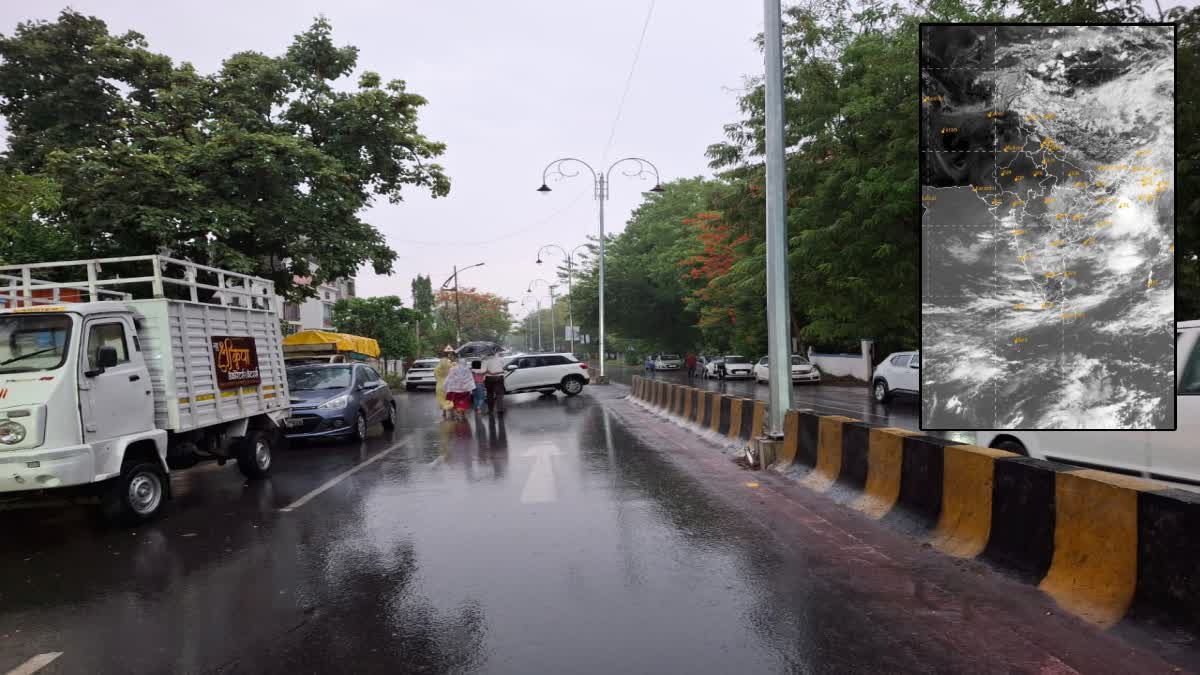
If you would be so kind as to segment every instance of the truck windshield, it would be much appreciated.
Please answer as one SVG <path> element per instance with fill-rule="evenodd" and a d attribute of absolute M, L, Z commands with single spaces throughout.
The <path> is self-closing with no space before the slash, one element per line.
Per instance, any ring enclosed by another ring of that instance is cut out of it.
<path fill-rule="evenodd" d="M 349 387 L 351 383 L 351 367 L 300 367 L 288 369 L 287 375 L 289 390 L 294 391 L 330 389 L 344 389 Z"/>
<path fill-rule="evenodd" d="M 72 322 L 69 317 L 61 314 L 47 315 L 29 315 L 12 314 L 0 316 L 0 373 L 47 371 L 60 368 L 66 360 Z"/>

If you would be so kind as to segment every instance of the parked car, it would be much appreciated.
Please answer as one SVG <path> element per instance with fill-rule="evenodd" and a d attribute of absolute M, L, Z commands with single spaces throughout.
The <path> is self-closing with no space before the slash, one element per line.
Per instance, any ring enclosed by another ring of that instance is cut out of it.
<path fill-rule="evenodd" d="M 1044 459 L 1171 482 L 1195 490 L 1200 488 L 1200 321 L 1177 322 L 1177 366 L 1176 431 L 974 431 L 976 445 L 1002 449 L 1039 459 Z"/>
<path fill-rule="evenodd" d="M 793 383 L 806 382 L 820 382 L 821 374 L 818 367 L 810 362 L 805 358 L 794 354 L 791 358 L 791 379 Z M 769 379 L 769 358 L 764 355 L 754 367 L 754 377 L 758 383 L 767 383 Z"/>
<path fill-rule="evenodd" d="M 415 361 L 405 376 L 404 384 L 406 391 L 413 391 L 421 387 L 435 388 L 436 384 L 436 379 L 433 371 L 439 361 L 438 359 L 420 359 Z"/>
<path fill-rule="evenodd" d="M 920 355 L 919 351 L 907 351 L 889 354 L 875 369 L 872 378 L 872 396 L 878 403 L 888 403 L 897 393 L 912 396 L 919 395 L 919 377 Z"/>
<path fill-rule="evenodd" d="M 749 358 L 738 355 L 726 355 L 712 361 L 708 367 L 708 377 L 715 378 L 753 378 L 753 364 Z"/>
<path fill-rule="evenodd" d="M 664 370 L 680 370 L 683 366 L 683 360 L 678 354 L 659 354 L 655 360 L 655 370 L 661 371 Z"/>
<path fill-rule="evenodd" d="M 361 364 L 325 364 L 289 368 L 287 374 L 293 415 L 288 430 L 288 439 L 349 436 L 356 440 L 363 440 L 370 426 L 379 422 L 388 430 L 395 428 L 397 420 L 396 404 L 390 388 L 374 368 Z"/>
<path fill-rule="evenodd" d="M 569 352 L 552 354 L 518 355 L 511 357 L 506 364 L 505 387 L 507 393 L 537 392 L 550 393 L 561 391 L 568 396 L 575 396 L 582 392 L 585 385 L 591 383 L 587 364 L 582 362 Z"/>

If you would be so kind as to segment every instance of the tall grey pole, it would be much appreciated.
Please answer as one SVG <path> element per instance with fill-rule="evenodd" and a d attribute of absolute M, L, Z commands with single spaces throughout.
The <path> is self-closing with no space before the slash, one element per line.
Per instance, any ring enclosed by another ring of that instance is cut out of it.
<path fill-rule="evenodd" d="M 550 285 L 549 290 L 551 303 L 550 304 L 550 322 L 552 342 L 552 352 L 557 352 L 555 317 L 555 308 L 554 287 Z"/>
<path fill-rule="evenodd" d="M 458 270 L 456 265 L 454 268 L 454 288 L 456 312 L 456 344 L 461 345 L 461 314 L 459 302 Z"/>
<path fill-rule="evenodd" d="M 781 1 L 777 0 L 764 0 L 765 23 L 764 40 L 765 45 L 766 207 L 766 256 L 769 380 L 769 400 L 766 435 L 773 438 L 781 438 L 784 434 L 784 418 L 792 403 L 790 336 L 790 306 L 788 282 L 783 71 Z"/>
<path fill-rule="evenodd" d="M 573 355 L 575 351 L 573 311 L 573 262 L 569 254 L 567 259 L 568 271 L 568 319 L 570 327 L 568 331 L 569 335 L 570 350 Z"/>
<path fill-rule="evenodd" d="M 600 376 L 601 382 L 604 382 L 606 357 L 605 346 L 605 239 L 604 204 L 607 187 L 604 173 L 599 173 L 597 179 L 599 198 L 599 290 L 598 298 L 599 306 L 599 354 Z"/>
<path fill-rule="evenodd" d="M 538 346 L 538 351 L 543 352 L 542 334 L 541 318 L 541 312 L 540 299 L 536 301 L 537 313 Z"/>

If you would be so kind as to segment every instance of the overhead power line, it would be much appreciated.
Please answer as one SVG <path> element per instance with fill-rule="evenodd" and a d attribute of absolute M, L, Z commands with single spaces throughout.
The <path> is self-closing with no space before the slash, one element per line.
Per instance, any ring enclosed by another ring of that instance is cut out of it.
<path fill-rule="evenodd" d="M 654 11 L 656 0 L 650 0 L 641 32 L 633 57 L 624 87 L 604 150 L 602 154 L 602 162 L 607 162 L 609 152 L 619 124 L 644 43 L 648 28 Z"/>

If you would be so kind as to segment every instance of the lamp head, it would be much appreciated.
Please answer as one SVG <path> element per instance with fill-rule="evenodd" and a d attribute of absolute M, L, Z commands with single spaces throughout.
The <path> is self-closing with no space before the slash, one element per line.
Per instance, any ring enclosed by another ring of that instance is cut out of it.
<path fill-rule="evenodd" d="M 540 257 L 540 253 L 536 261 L 536 264 L 540 264 L 539 265 L 543 263 L 542 259 Z"/>
<path fill-rule="evenodd" d="M 649 192 L 660 193 L 664 193 L 665 189 L 658 182 L 654 187 L 649 190 Z"/>
<path fill-rule="evenodd" d="M 552 191 L 550 187 L 544 183 L 536 190 L 539 192 L 543 193 L 547 193 Z"/>

